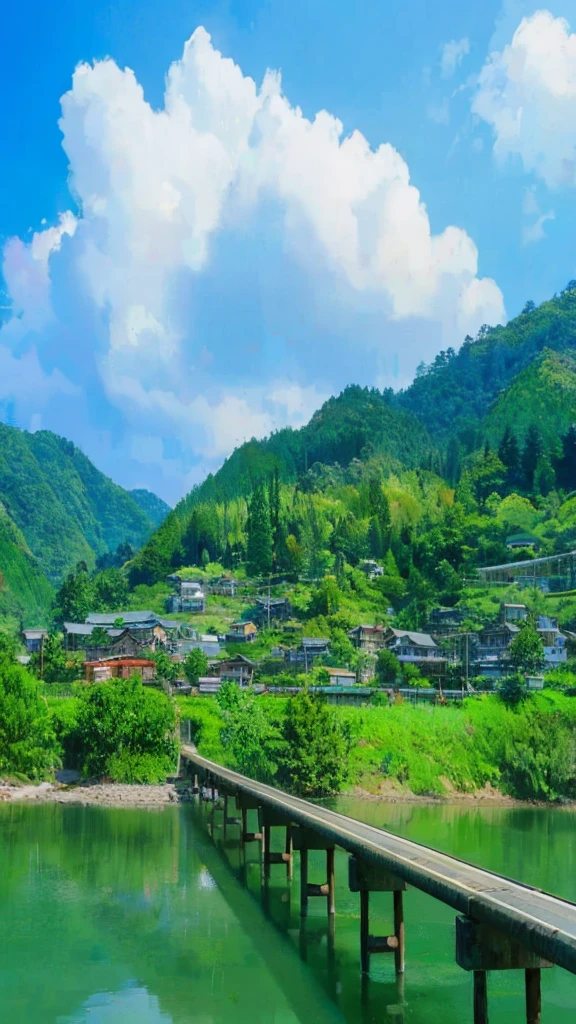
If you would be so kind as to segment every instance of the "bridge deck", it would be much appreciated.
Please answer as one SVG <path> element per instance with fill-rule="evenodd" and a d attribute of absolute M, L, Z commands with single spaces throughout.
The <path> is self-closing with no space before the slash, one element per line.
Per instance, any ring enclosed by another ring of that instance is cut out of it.
<path fill-rule="evenodd" d="M 253 780 L 201 757 L 192 745 L 182 744 L 182 756 L 230 787 L 256 798 L 262 805 L 285 814 L 292 823 L 310 827 L 354 855 L 381 865 L 415 887 L 442 901 L 459 912 L 496 927 L 545 958 L 576 974 L 576 904 L 462 861 L 448 855 L 314 804 Z"/>

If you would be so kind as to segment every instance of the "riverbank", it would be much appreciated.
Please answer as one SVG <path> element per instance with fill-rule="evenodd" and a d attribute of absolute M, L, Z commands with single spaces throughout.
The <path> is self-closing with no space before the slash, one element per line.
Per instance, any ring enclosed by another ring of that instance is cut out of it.
<path fill-rule="evenodd" d="M 171 783 L 156 785 L 134 785 L 100 782 L 93 782 L 69 784 L 43 782 L 38 784 L 3 784 L 0 780 L 0 803 L 49 803 L 104 806 L 111 807 L 157 807 L 189 801 L 191 797 L 189 786 Z"/>
<path fill-rule="evenodd" d="M 120 784 L 100 781 L 65 783 L 7 783 L 0 781 L 0 803 L 26 803 L 43 804 L 50 803 L 129 808 L 151 808 L 190 802 L 192 795 L 189 784 L 181 780 L 158 785 Z M 504 808 L 525 807 L 576 807 L 576 801 L 563 801 L 559 803 L 531 800 L 522 800 L 508 796 L 488 784 L 477 791 L 464 793 L 453 790 L 442 795 L 428 794 L 417 794 L 388 780 L 382 780 L 377 789 L 372 791 L 357 785 L 339 795 L 353 798 L 369 804 L 437 806 L 500 807 Z"/>

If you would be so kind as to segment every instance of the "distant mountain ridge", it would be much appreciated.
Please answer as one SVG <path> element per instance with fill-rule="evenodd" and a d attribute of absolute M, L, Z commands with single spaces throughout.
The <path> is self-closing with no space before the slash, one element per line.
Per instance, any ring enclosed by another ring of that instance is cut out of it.
<path fill-rule="evenodd" d="M 128 493 L 136 503 L 154 524 L 155 526 L 159 526 L 171 510 L 169 505 L 155 494 L 146 489 L 132 489 Z"/>
<path fill-rule="evenodd" d="M 126 540 L 135 548 L 140 547 L 158 524 L 158 513 L 152 517 L 130 494 L 99 471 L 82 451 L 69 441 L 48 431 L 30 433 L 0 423 L 0 500 L 6 513 L 21 533 L 27 547 L 48 579 L 54 584 L 81 559 L 92 569 L 97 557 L 115 549 Z M 0 572 L 5 558 L 0 550 Z"/>

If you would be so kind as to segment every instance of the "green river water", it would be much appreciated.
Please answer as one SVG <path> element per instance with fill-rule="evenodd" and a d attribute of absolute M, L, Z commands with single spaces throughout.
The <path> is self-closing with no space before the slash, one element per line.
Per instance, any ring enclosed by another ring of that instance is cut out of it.
<path fill-rule="evenodd" d="M 255 843 L 242 873 L 232 826 L 225 849 L 211 841 L 206 830 L 207 811 L 188 805 L 152 810 L 86 808 L 56 805 L 0 806 L 0 1024 L 235 1024 L 308 1024 L 312 1022 L 455 1024 L 471 1021 L 471 978 L 454 963 L 454 912 L 413 889 L 405 894 L 407 965 L 403 992 L 396 987 L 391 956 L 373 956 L 370 980 L 362 982 L 359 967 L 359 896 L 348 892 L 346 855 L 337 852 L 337 912 L 333 937 L 328 935 L 324 900 L 311 900 L 309 917 L 301 928 L 298 903 L 298 856 L 291 894 L 281 865 L 273 866 L 271 883 L 263 904 Z M 340 798 L 333 806 L 346 813 L 576 901 L 576 813 L 558 809 L 390 805 Z M 543 972 L 543 1024 L 567 1024 L 576 1014 L 576 978 L 556 968 Z M 489 975 L 490 1024 L 523 1021 L 523 974 L 511 972 Z M 371 930 L 382 935 L 391 931 L 390 895 L 373 894 Z M 323 881 L 322 854 L 310 854 L 310 881 Z"/>

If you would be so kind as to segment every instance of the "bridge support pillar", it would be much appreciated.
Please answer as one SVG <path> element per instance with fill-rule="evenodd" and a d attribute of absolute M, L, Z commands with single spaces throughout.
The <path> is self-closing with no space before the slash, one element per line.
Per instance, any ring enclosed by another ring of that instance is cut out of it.
<path fill-rule="evenodd" d="M 282 864 L 286 866 L 286 872 L 288 881 L 292 878 L 292 836 L 290 819 L 280 813 L 262 806 L 259 810 L 259 825 L 263 838 L 263 854 L 264 880 L 270 879 L 270 868 L 272 864 Z M 271 851 L 272 827 L 280 827 L 285 829 L 285 848 L 283 852 Z"/>
<path fill-rule="evenodd" d="M 354 857 L 349 858 L 349 887 L 351 891 L 360 893 L 360 949 L 361 969 L 363 974 L 369 973 L 370 957 L 372 953 L 394 953 L 396 975 L 403 975 L 405 967 L 405 932 L 403 908 L 403 892 L 406 888 L 406 882 L 386 870 Z M 393 892 L 393 902 L 394 934 L 389 936 L 371 936 L 369 928 L 369 899 L 370 891 Z"/>
<path fill-rule="evenodd" d="M 495 970 L 523 969 L 525 973 L 526 1024 L 540 1024 L 541 1012 L 540 974 L 542 968 L 553 967 L 551 963 L 491 926 L 468 917 L 460 916 L 456 918 L 456 962 L 465 970 L 474 972 L 474 1024 L 488 1024 L 487 972 Z"/>
<path fill-rule="evenodd" d="M 298 826 L 293 826 L 291 830 L 294 851 L 300 851 L 300 910 L 302 918 L 307 916 L 309 897 L 325 897 L 327 902 L 327 912 L 329 916 L 335 915 L 335 900 L 334 843 L 312 829 Z M 326 864 L 327 882 L 322 884 L 308 883 L 308 854 L 309 850 L 321 850 L 326 851 Z"/>
<path fill-rule="evenodd" d="M 240 843 L 243 855 L 245 857 L 245 852 L 246 844 L 251 842 L 260 841 L 264 838 L 261 831 L 253 832 L 248 832 L 248 810 L 260 810 L 260 805 L 257 800 L 239 791 L 236 795 L 236 806 L 241 813 L 240 836 Z"/>

